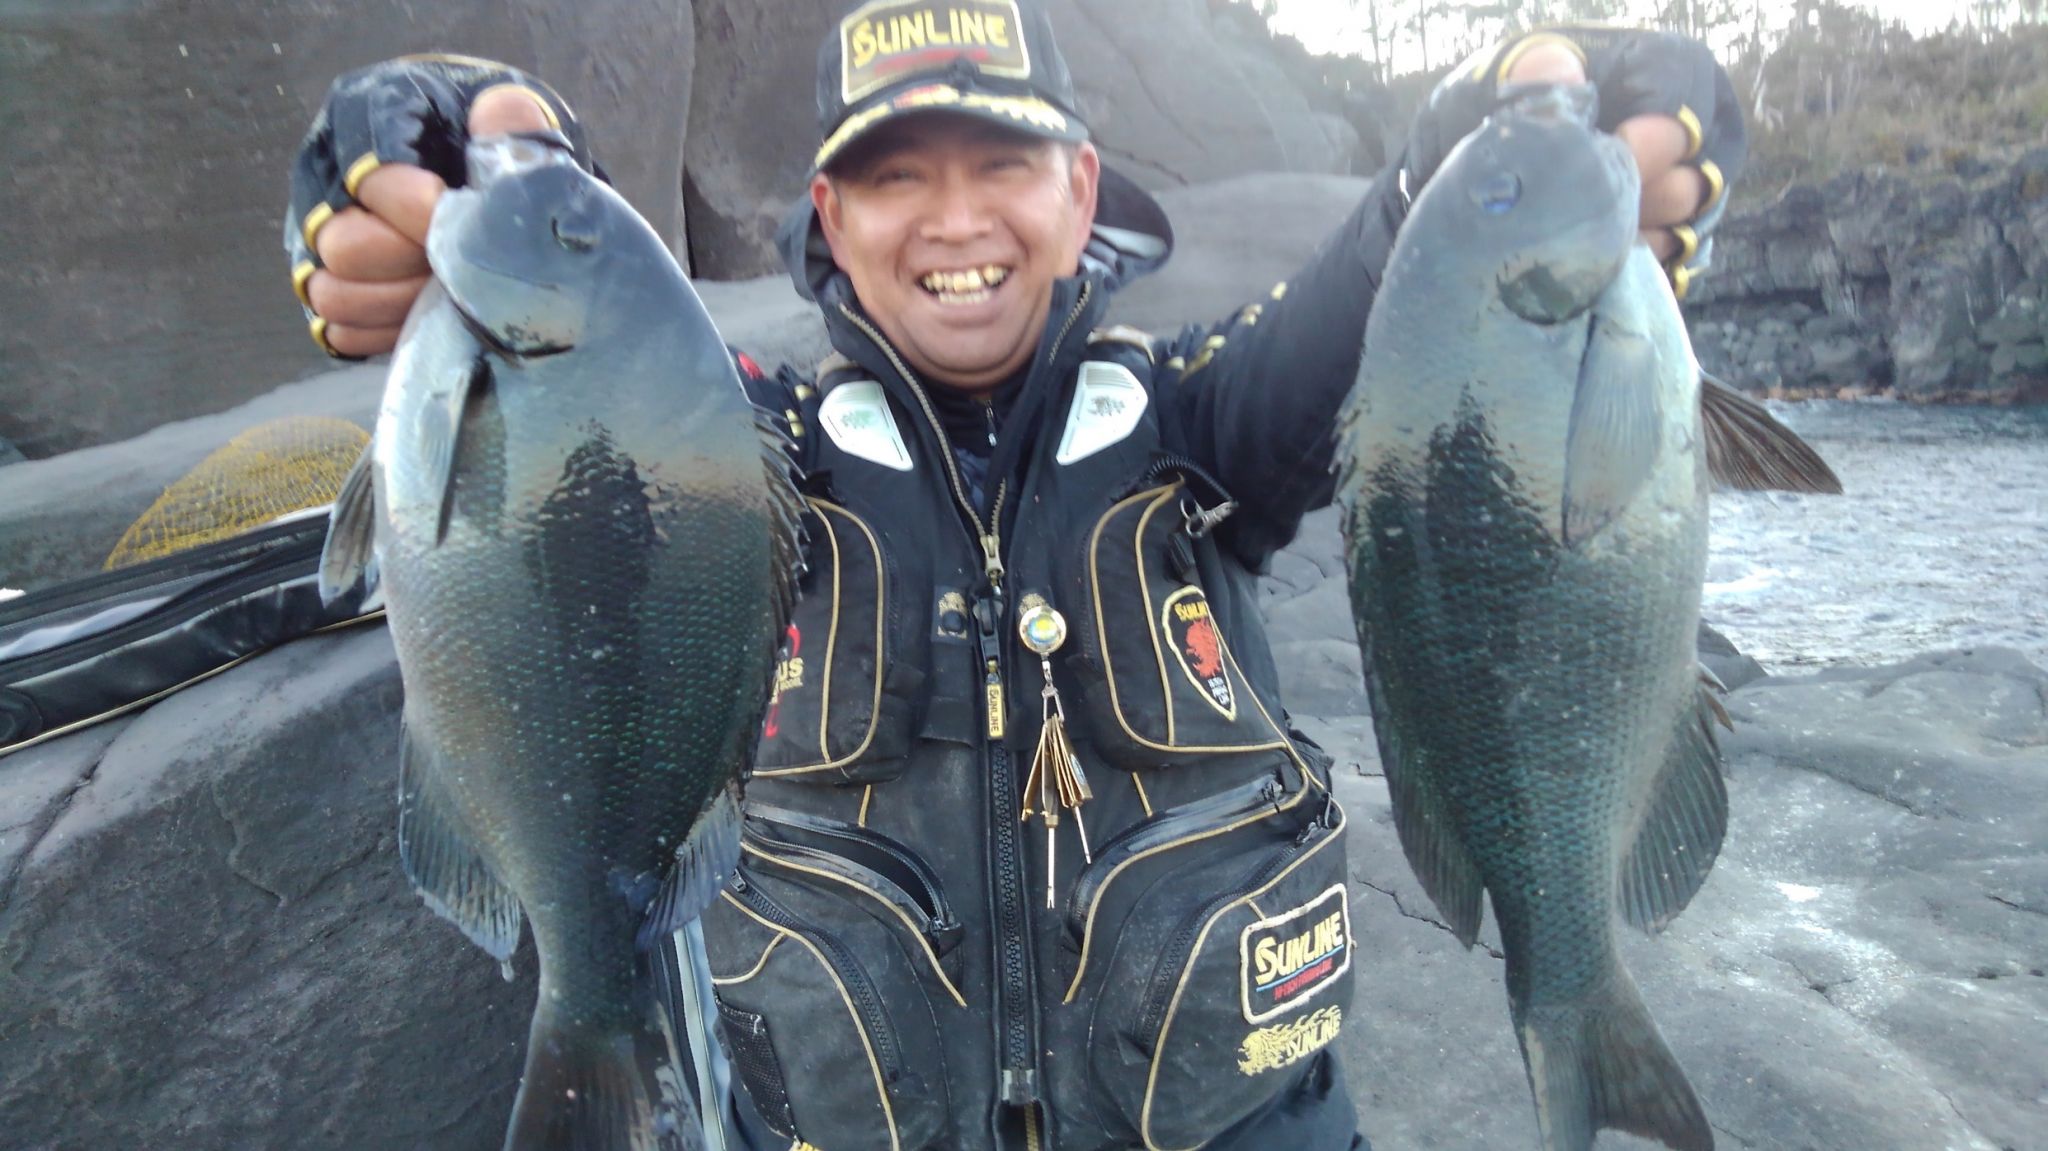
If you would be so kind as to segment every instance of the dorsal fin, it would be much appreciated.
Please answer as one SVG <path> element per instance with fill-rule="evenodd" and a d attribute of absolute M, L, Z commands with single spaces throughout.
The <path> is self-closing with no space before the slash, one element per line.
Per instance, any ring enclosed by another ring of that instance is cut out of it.
<path fill-rule="evenodd" d="M 1709 472 L 1718 483 L 1740 490 L 1777 490 L 1823 494 L 1841 494 L 1840 479 L 1814 449 L 1760 405 L 1709 374 L 1701 372 L 1701 423 L 1706 442 Z"/>

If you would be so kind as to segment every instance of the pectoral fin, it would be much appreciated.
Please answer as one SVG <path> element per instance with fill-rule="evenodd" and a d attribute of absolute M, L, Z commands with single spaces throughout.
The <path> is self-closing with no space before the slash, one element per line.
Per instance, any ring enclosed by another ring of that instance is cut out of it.
<path fill-rule="evenodd" d="M 429 488 L 435 495 L 433 510 L 436 544 L 445 539 L 454 504 L 455 470 L 464 418 L 470 399 L 488 390 L 492 383 L 492 373 L 489 361 L 480 355 L 444 387 L 437 388 L 420 407 L 416 425 L 411 431 L 413 450 L 417 452 Z"/>
<path fill-rule="evenodd" d="M 1840 480 L 1816 451 L 1759 404 L 1702 371 L 1701 394 L 1701 422 L 1707 448 L 1708 468 L 1716 482 L 1740 490 L 1777 490 L 1823 494 L 1841 494 Z"/>
<path fill-rule="evenodd" d="M 1568 432 L 1564 494 L 1563 540 L 1574 546 L 1596 535 L 1627 507 L 1648 479 L 1657 461 L 1663 421 L 1655 383 L 1658 373 L 1658 348 L 1648 338 L 1595 318 L 1578 379 Z"/>
<path fill-rule="evenodd" d="M 323 604 L 330 604 L 361 582 L 371 584 L 366 590 L 374 590 L 374 549 L 375 509 L 372 461 L 375 445 L 373 441 L 366 445 L 344 480 L 330 512 L 329 530 L 323 546 L 319 570 L 319 590 Z"/>

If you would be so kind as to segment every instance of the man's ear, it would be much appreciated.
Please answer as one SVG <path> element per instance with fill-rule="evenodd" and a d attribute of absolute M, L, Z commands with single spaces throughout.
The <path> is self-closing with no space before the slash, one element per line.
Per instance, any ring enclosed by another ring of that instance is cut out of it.
<path fill-rule="evenodd" d="M 812 176 L 809 192 L 815 212 L 828 245 L 833 254 L 835 263 L 839 262 L 842 225 L 842 207 L 838 193 L 829 178 L 823 172 Z"/>
<path fill-rule="evenodd" d="M 1074 238 L 1078 251 L 1085 249 L 1097 210 L 1101 163 L 1098 151 L 1093 143 L 1085 141 L 1076 146 L 1072 162 L 1069 166 L 1070 194 L 1077 209 L 1077 233 Z"/>

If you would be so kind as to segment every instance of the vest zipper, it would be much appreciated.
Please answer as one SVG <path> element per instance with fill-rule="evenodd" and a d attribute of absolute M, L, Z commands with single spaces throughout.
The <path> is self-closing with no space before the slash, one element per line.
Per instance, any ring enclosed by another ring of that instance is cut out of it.
<path fill-rule="evenodd" d="M 1023 858 L 1017 814 L 1020 788 L 1006 745 L 1003 660 L 1005 609 L 999 529 L 1009 484 L 1008 476 L 998 482 L 988 520 L 984 521 L 963 484 L 946 432 L 922 384 L 881 332 L 842 301 L 839 311 L 883 352 L 915 398 L 935 436 L 953 494 L 983 554 L 985 583 L 975 596 L 973 610 L 977 628 L 977 653 L 984 674 L 985 738 L 983 748 L 988 788 L 988 820 L 998 1005 L 997 1098 L 999 1103 L 1030 1109 L 1038 1099 L 1035 1052 L 1035 1011 Z M 1092 285 L 1084 282 L 1074 305 L 1050 347 L 1046 363 L 1055 363 L 1061 346 L 1090 300 Z"/>
<path fill-rule="evenodd" d="M 895 1032 L 886 1015 L 883 1001 L 857 957 L 837 935 L 802 921 L 754 884 L 747 882 L 744 876 L 736 876 L 728 888 L 746 907 L 778 927 L 808 939 L 828 958 L 834 975 L 845 987 L 873 1047 L 886 1085 L 894 1082 L 902 1070 L 902 1059 Z"/>

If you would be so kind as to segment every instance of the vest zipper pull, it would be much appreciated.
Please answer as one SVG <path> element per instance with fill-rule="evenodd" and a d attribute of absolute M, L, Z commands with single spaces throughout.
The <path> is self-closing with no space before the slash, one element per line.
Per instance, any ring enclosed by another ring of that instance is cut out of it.
<path fill-rule="evenodd" d="M 999 596 L 1002 580 L 1005 573 L 999 555 L 1000 543 L 998 537 L 992 532 L 981 534 L 980 541 L 985 561 L 985 575 L 993 589 Z"/>
<path fill-rule="evenodd" d="M 977 649 L 984 671 L 985 736 L 991 742 L 1003 740 L 1006 728 L 1006 704 L 1001 661 L 1001 629 L 1005 610 L 999 593 L 993 590 L 977 596 L 973 609 L 977 630 Z"/>

